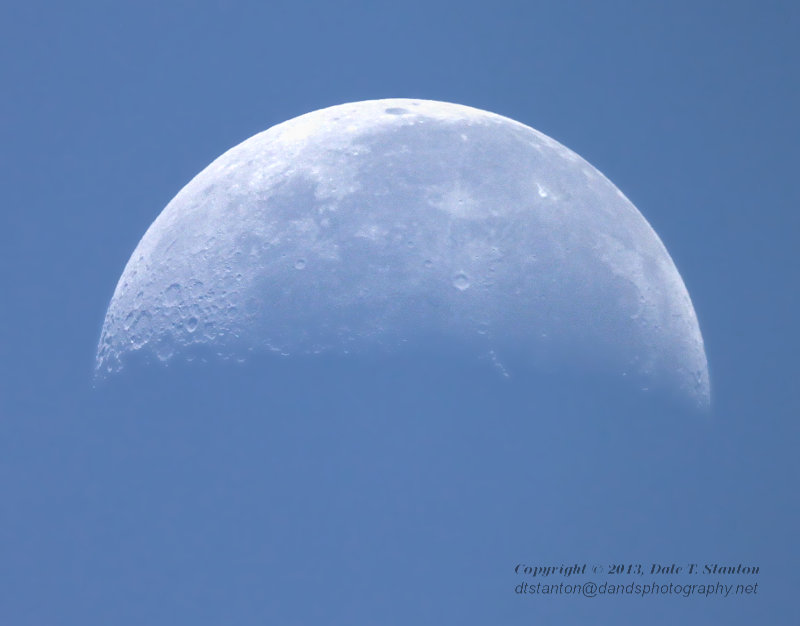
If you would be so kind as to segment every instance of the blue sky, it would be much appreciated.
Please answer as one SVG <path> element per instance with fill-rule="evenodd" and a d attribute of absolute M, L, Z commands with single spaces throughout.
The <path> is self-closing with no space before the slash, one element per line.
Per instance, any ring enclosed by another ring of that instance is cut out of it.
<path fill-rule="evenodd" d="M 310 623 L 583 623 L 617 617 L 621 623 L 793 623 L 797 552 L 797 253 L 798 33 L 799 10 L 790 2 L 227 3 L 6 3 L 0 11 L 0 178 L 4 195 L 0 248 L 4 297 L 0 395 L 0 621 L 11 624 Z M 99 391 L 90 387 L 94 353 L 106 307 L 125 262 L 147 227 L 179 189 L 221 152 L 278 122 L 331 104 L 381 97 L 414 97 L 458 102 L 509 116 L 552 136 L 599 168 L 634 202 L 666 244 L 692 296 L 706 343 L 715 404 L 713 415 L 701 422 L 652 408 L 584 404 L 577 398 L 537 406 L 535 397 L 443 362 L 426 373 L 386 363 L 384 372 L 319 363 L 267 367 L 268 384 L 251 371 L 139 373 Z M 742 561 L 762 565 L 760 596 L 731 599 L 600 599 L 515 597 L 513 565 L 538 559 L 563 562 Z"/>

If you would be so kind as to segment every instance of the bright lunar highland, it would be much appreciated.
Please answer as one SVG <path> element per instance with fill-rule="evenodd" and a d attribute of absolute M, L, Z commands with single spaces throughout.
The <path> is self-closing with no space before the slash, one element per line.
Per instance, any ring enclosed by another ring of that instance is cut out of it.
<path fill-rule="evenodd" d="M 708 403 L 709 385 L 706 357 L 697 319 L 684 283 L 662 242 L 633 204 L 594 167 L 558 142 L 517 121 L 467 106 L 423 100 L 393 99 L 343 104 L 303 115 L 261 132 L 218 157 L 177 194 L 145 233 L 119 280 L 105 318 L 97 356 L 98 372 L 115 372 L 134 351 L 166 360 L 204 348 L 237 360 L 262 351 L 294 355 L 397 354 L 421 349 L 450 350 L 495 362 L 527 360 L 545 367 L 595 368 L 615 377 L 639 377 L 672 389 L 700 404 Z"/>

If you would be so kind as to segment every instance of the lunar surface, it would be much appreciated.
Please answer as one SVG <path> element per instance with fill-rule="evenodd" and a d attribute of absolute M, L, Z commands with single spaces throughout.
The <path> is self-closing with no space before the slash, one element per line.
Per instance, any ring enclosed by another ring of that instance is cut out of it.
<path fill-rule="evenodd" d="M 224 358 L 242 359 L 255 352 L 289 355 L 397 354 L 418 349 L 447 350 L 491 360 L 506 374 L 505 359 L 528 360 L 545 368 L 558 364 L 599 370 L 615 377 L 634 376 L 660 383 L 701 404 L 709 402 L 709 384 L 705 351 L 695 312 L 681 277 L 660 239 L 630 201 L 600 172 L 569 149 L 532 128 L 502 116 L 461 105 L 423 100 L 393 99 L 344 104 L 306 114 L 270 128 L 224 153 L 185 186 L 150 226 L 123 271 L 106 314 L 97 355 L 97 369 L 103 374 L 120 370 L 133 352 L 164 361 L 204 348 Z"/>

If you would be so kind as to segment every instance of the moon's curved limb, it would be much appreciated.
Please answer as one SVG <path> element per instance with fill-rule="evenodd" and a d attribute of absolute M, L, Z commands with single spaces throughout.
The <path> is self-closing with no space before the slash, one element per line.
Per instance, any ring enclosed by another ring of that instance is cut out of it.
<path fill-rule="evenodd" d="M 505 117 L 461 105 L 421 100 L 394 99 L 350 103 L 313 112 L 272 127 L 221 155 L 176 195 L 144 235 L 124 270 L 108 309 L 97 355 L 98 371 L 118 371 L 126 355 L 144 349 L 165 360 L 194 345 L 208 346 L 228 357 L 254 350 L 291 353 L 395 351 L 436 339 L 453 341 L 479 354 L 525 354 L 540 362 L 561 361 L 590 364 L 619 377 L 631 373 L 663 381 L 702 404 L 709 401 L 709 381 L 703 341 L 689 295 L 665 247 L 640 213 L 606 177 L 576 154 L 540 132 Z"/>

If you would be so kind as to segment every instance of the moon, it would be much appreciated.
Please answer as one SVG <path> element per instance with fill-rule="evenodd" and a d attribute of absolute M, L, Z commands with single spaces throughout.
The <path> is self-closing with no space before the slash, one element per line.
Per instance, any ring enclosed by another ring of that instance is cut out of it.
<path fill-rule="evenodd" d="M 504 360 L 522 359 L 542 365 L 593 368 L 616 377 L 635 376 L 664 385 L 701 404 L 710 400 L 708 369 L 702 337 L 689 294 L 667 250 L 640 212 L 605 176 L 575 153 L 535 129 L 500 115 L 458 104 L 412 99 L 384 99 L 343 104 L 305 114 L 261 132 L 221 155 L 185 186 L 150 226 L 126 265 L 107 311 L 96 358 L 99 373 L 118 372 L 135 352 L 164 362 L 202 347 L 230 359 L 268 352 L 286 355 L 396 354 L 418 349 L 451 350 L 476 358 L 488 358 L 505 373 Z"/>

